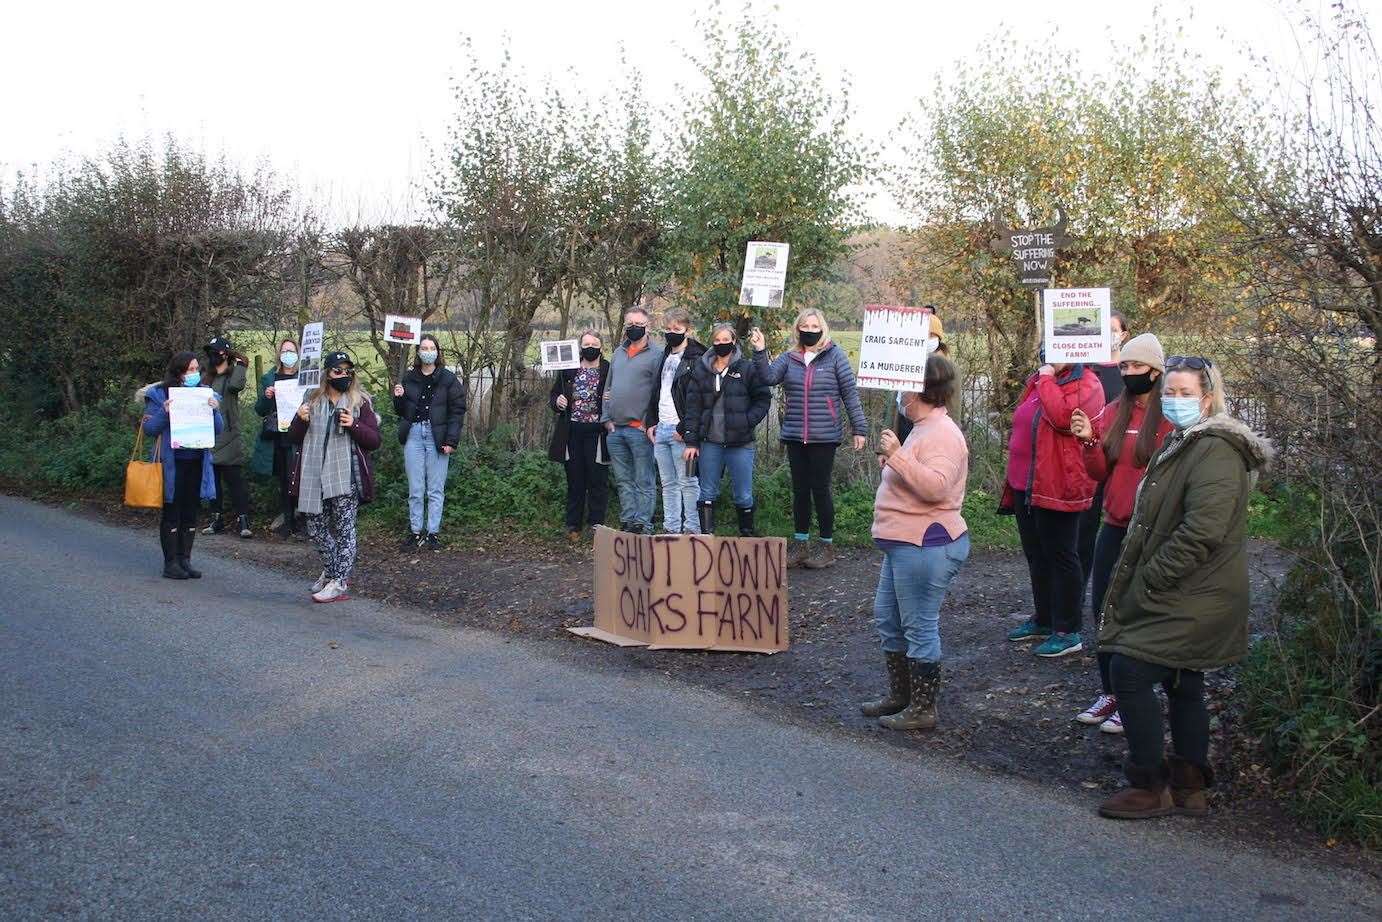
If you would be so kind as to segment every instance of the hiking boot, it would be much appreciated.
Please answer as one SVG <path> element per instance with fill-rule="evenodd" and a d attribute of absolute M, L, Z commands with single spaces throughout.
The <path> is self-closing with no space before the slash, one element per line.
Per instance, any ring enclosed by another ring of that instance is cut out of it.
<path fill-rule="evenodd" d="M 1213 783 L 1213 772 L 1206 766 L 1201 766 L 1173 754 L 1169 759 L 1170 789 L 1175 814 L 1200 817 L 1207 815 L 1208 811 L 1207 798 L 1204 790 Z"/>
<path fill-rule="evenodd" d="M 1052 633 L 1050 628 L 1041 626 L 1033 619 L 1029 619 L 1008 633 L 1007 640 L 1014 642 L 1027 642 L 1050 637 Z"/>
<path fill-rule="evenodd" d="M 348 601 L 350 597 L 347 590 L 347 585 L 343 580 L 328 580 L 321 590 L 313 594 L 313 601 L 317 603 L 326 603 L 344 601 Z"/>
<path fill-rule="evenodd" d="M 311 585 L 310 592 L 314 595 L 323 590 L 327 583 L 331 581 L 325 569 L 323 569 L 317 580 Z"/>
<path fill-rule="evenodd" d="M 1147 819 L 1170 815 L 1174 808 L 1171 792 L 1167 784 L 1167 769 L 1165 763 L 1153 770 L 1141 769 L 1129 764 L 1124 767 L 1131 786 L 1106 799 L 1098 809 L 1099 814 L 1107 818 L 1128 819 Z"/>
<path fill-rule="evenodd" d="M 1121 715 L 1118 711 L 1113 711 L 1115 712 L 1099 725 L 1099 730 L 1105 734 L 1121 735 L 1125 732 L 1122 720 Z"/>
<path fill-rule="evenodd" d="M 906 653 L 886 651 L 884 655 L 889 687 L 887 695 L 880 699 L 863 703 L 860 707 L 861 713 L 867 717 L 878 717 L 896 714 L 906 708 L 910 701 L 910 686 Z"/>
<path fill-rule="evenodd" d="M 296 524 L 295 517 L 281 516 L 276 524 L 271 530 L 279 536 L 285 539 L 291 538 L 295 534 L 296 528 Z"/>
<path fill-rule="evenodd" d="M 881 726 L 895 730 L 925 730 L 935 728 L 937 721 L 936 702 L 941 680 L 941 668 L 939 663 L 908 659 L 910 686 L 910 697 L 908 705 L 898 713 L 879 717 L 878 721 Z"/>
<path fill-rule="evenodd" d="M 179 529 L 178 550 L 177 562 L 186 573 L 189 578 L 198 579 L 202 578 L 202 573 L 192 567 L 190 560 L 196 532 L 196 527 Z"/>
<path fill-rule="evenodd" d="M 1054 633 L 1032 651 L 1035 655 L 1047 658 L 1056 658 L 1081 652 L 1082 648 L 1082 639 L 1079 632 Z"/>
<path fill-rule="evenodd" d="M 243 539 L 251 538 L 253 533 L 250 527 L 249 519 L 249 515 L 239 515 L 237 521 L 239 532 L 239 537 Z"/>
<path fill-rule="evenodd" d="M 799 539 L 793 538 L 789 540 L 785 566 L 789 569 L 800 567 L 811 552 L 811 543 L 809 539 Z"/>
<path fill-rule="evenodd" d="M 272 521 L 269 527 L 270 531 L 277 532 L 283 525 L 285 521 L 285 517 L 283 513 L 279 513 Z"/>
<path fill-rule="evenodd" d="M 836 557 L 833 542 L 823 542 L 818 543 L 815 553 L 808 557 L 802 564 L 804 568 L 814 570 L 825 569 L 835 565 Z"/>
<path fill-rule="evenodd" d="M 736 507 L 738 522 L 739 535 L 743 537 L 757 537 L 754 526 L 754 507 Z"/>
<path fill-rule="evenodd" d="M 422 534 L 409 532 L 407 536 L 399 543 L 399 551 L 409 551 L 417 549 L 422 544 Z"/>
<path fill-rule="evenodd" d="M 697 508 L 701 533 L 708 536 L 714 534 L 715 527 L 714 504 L 711 500 L 697 503 Z"/>
<path fill-rule="evenodd" d="M 419 548 L 424 550 L 433 551 L 438 551 L 442 549 L 443 545 L 437 533 L 429 533 L 419 542 Z"/>
<path fill-rule="evenodd" d="M 576 544 L 580 542 L 582 536 L 580 529 L 568 529 L 566 533 L 566 538 L 570 544 Z"/>
<path fill-rule="evenodd" d="M 160 539 L 164 560 L 162 575 L 165 578 L 182 580 L 189 579 L 188 575 L 177 560 L 177 530 L 160 528 Z"/>
<path fill-rule="evenodd" d="M 223 517 L 221 513 L 214 513 L 211 517 L 210 523 L 202 530 L 202 534 L 206 535 L 221 534 L 225 529 Z"/>
<path fill-rule="evenodd" d="M 1101 693 L 1090 706 L 1074 718 L 1078 722 L 1088 725 L 1096 725 L 1101 724 L 1117 713 L 1117 701 L 1116 696 Z"/>

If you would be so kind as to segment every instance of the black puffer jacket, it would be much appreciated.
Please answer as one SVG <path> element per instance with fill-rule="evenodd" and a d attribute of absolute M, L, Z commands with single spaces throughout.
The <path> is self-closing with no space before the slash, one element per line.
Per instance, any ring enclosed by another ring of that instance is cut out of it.
<path fill-rule="evenodd" d="M 756 426 L 767 416 L 771 402 L 771 388 L 764 380 L 752 361 L 745 358 L 736 346 L 723 375 L 716 373 L 713 367 L 715 353 L 710 349 L 694 364 L 691 379 L 685 391 L 685 406 L 680 428 L 686 445 L 696 446 L 707 439 L 716 403 L 723 408 L 725 427 L 724 445 L 736 446 L 753 442 Z"/>
<path fill-rule="evenodd" d="M 434 371 L 435 380 L 429 415 L 434 442 L 439 452 L 446 445 L 454 448 L 458 446 L 467 407 L 465 386 L 455 374 L 446 368 L 439 368 Z M 406 444 L 418 403 L 422 396 L 424 387 L 424 376 L 414 367 L 405 373 L 401 382 L 405 392 L 402 396 L 393 398 L 394 409 L 399 418 L 398 429 L 400 443 Z"/>
<path fill-rule="evenodd" d="M 672 398 L 680 420 L 685 418 L 685 399 L 686 391 L 692 380 L 692 374 L 701 357 L 708 350 L 705 346 L 693 339 L 689 339 L 681 355 L 681 360 L 673 377 L 672 390 Z M 665 348 L 658 362 L 659 376 L 659 386 L 654 389 L 644 421 L 647 428 L 651 430 L 660 423 L 660 375 L 667 356 Z M 684 432 L 683 426 L 679 422 L 678 431 Z"/>

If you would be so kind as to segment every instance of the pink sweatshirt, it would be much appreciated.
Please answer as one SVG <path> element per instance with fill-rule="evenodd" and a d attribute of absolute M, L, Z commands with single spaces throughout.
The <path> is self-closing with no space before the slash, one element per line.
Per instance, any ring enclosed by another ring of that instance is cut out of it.
<path fill-rule="evenodd" d="M 920 545 L 928 527 L 933 523 L 940 523 L 954 540 L 968 531 L 961 513 L 967 479 L 968 449 L 963 435 L 944 407 L 933 407 L 925 417 L 916 423 L 902 447 L 890 457 L 884 467 L 875 499 L 875 513 L 872 535 L 875 539 L 896 540 Z"/>

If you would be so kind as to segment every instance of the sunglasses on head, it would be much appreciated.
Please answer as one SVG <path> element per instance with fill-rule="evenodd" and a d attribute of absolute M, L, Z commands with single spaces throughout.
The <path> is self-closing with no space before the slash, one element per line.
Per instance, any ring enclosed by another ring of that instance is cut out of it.
<path fill-rule="evenodd" d="M 1192 356 L 1172 355 L 1165 360 L 1165 365 L 1168 370 L 1172 368 L 1183 367 L 1198 371 L 1214 367 L 1210 359 L 1199 356 Z"/>

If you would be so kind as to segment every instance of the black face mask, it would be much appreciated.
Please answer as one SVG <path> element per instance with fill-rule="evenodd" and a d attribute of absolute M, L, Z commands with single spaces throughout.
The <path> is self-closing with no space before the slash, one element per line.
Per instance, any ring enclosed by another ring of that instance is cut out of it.
<path fill-rule="evenodd" d="M 680 333 L 666 332 L 664 336 L 667 347 L 671 349 L 676 349 L 685 341 L 686 333 Z"/>
<path fill-rule="evenodd" d="M 729 343 L 717 343 L 713 345 L 713 349 L 716 355 L 722 357 L 727 357 L 735 350 L 735 343 L 731 342 Z"/>
<path fill-rule="evenodd" d="M 332 377 L 328 379 L 329 386 L 339 393 L 344 393 L 349 390 L 353 379 L 353 375 L 339 378 Z"/>
<path fill-rule="evenodd" d="M 586 361 L 595 361 L 601 357 L 601 350 L 599 347 L 591 346 L 589 347 L 582 347 L 580 351 L 581 358 Z"/>
<path fill-rule="evenodd" d="M 646 328 L 642 326 L 630 325 L 626 328 L 626 338 L 631 342 L 636 342 L 642 339 L 646 332 Z"/>
<path fill-rule="evenodd" d="M 1126 392 L 1135 396 L 1140 396 L 1149 393 L 1153 388 L 1155 383 L 1152 377 L 1152 370 L 1136 375 L 1121 375 Z"/>
<path fill-rule="evenodd" d="M 814 331 L 810 332 L 798 330 L 798 340 L 801 345 L 807 347 L 815 346 L 820 340 L 824 331 Z"/>

